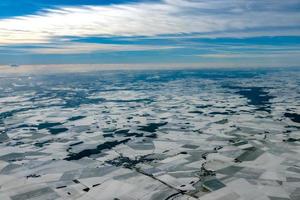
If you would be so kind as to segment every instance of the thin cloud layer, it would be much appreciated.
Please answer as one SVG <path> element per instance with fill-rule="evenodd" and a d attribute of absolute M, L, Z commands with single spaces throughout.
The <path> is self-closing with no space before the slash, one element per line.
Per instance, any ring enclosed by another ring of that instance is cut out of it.
<path fill-rule="evenodd" d="M 161 2 L 135 3 L 112 5 L 61 7 L 54 9 L 50 9 L 41 11 L 37 14 L 10 18 L 0 20 L 0 44 L 5 45 L 17 44 L 48 43 L 66 36 L 86 37 L 91 36 L 147 36 L 170 35 L 199 33 L 206 34 L 214 34 L 222 32 L 227 33 L 238 31 L 246 33 L 251 36 L 249 29 L 253 30 L 261 30 L 263 35 L 272 35 L 274 29 L 278 31 L 283 27 L 292 28 L 291 32 L 285 31 L 284 35 L 295 35 L 295 27 L 297 31 L 300 23 L 299 0 L 278 1 L 274 0 L 257 1 L 215 0 L 206 1 L 184 0 L 166 0 Z M 266 27 L 272 28 L 269 31 L 263 28 Z M 255 34 L 259 34 L 260 31 L 256 31 Z"/>
<path fill-rule="evenodd" d="M 161 50 L 165 50 L 179 48 L 181 47 L 177 46 L 170 46 L 148 45 L 130 45 L 108 44 L 100 44 L 86 43 L 66 42 L 68 43 L 59 44 L 55 44 L 47 45 L 29 49 L 23 48 L 23 51 L 26 52 L 34 54 L 75 54 L 99 52 L 113 52 L 128 51 L 126 52 L 135 51 L 140 51 Z M 22 47 L 17 49 L 22 50 Z"/>

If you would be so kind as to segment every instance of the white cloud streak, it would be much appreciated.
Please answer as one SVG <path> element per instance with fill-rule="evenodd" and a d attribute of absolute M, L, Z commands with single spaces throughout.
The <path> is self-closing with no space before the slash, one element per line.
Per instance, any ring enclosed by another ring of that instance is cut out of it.
<path fill-rule="evenodd" d="M 298 27 L 300 23 L 300 12 L 293 11 L 291 8 L 299 6 L 299 0 L 288 0 L 284 1 L 270 0 L 258 1 L 250 0 L 248 1 L 240 0 L 166 0 L 162 2 L 134 3 L 119 5 L 97 6 L 65 7 L 60 7 L 59 9 L 45 10 L 37 14 L 0 20 L 0 44 L 4 45 L 34 43 L 49 43 L 58 38 L 66 36 L 76 36 L 80 37 L 97 36 L 154 36 L 166 34 L 178 34 L 226 32 L 234 31 L 247 32 L 246 36 L 252 35 L 245 30 L 249 29 L 258 29 L 266 27 L 272 27 L 278 30 L 283 26 L 288 27 Z M 267 35 L 271 35 L 275 30 L 265 30 L 260 34 Z M 284 35 L 295 35 L 295 31 L 285 31 Z M 254 35 L 260 35 L 259 31 Z M 216 37 L 221 36 L 218 33 Z"/>
<path fill-rule="evenodd" d="M 181 48 L 180 46 L 171 46 L 149 45 L 130 45 L 108 44 L 86 43 L 69 42 L 65 42 L 67 43 L 57 44 L 50 44 L 43 46 L 37 46 L 37 48 L 18 48 L 19 51 L 23 51 L 28 53 L 37 54 L 79 54 L 86 53 L 105 52 L 136 51 L 140 51 L 161 50 L 166 50 L 170 49 Z"/>

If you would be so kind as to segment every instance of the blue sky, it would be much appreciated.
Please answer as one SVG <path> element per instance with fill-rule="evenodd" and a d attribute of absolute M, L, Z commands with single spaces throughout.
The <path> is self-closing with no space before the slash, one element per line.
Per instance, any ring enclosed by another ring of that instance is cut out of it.
<path fill-rule="evenodd" d="M 208 67 L 221 66 L 241 67 L 246 66 L 278 67 L 297 66 L 300 62 L 300 0 L 288 0 L 282 1 L 274 0 L 165 0 L 28 0 L 0 0 L 0 65 L 8 65 L 12 64 L 29 65 L 96 64 L 102 65 L 109 64 L 119 65 L 123 64 L 148 65 L 171 65 Z"/>

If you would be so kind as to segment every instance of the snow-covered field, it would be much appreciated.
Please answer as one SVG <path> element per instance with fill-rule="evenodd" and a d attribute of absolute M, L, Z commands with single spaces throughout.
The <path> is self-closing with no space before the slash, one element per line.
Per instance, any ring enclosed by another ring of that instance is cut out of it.
<path fill-rule="evenodd" d="M 169 199 L 186 200 L 198 199 L 207 200 L 300 200 L 300 71 L 261 71 L 175 70 L 173 71 L 129 71 L 50 75 L 46 76 L 0 77 L 0 200 L 35 200 L 58 199 L 102 200 L 165 200 Z"/>

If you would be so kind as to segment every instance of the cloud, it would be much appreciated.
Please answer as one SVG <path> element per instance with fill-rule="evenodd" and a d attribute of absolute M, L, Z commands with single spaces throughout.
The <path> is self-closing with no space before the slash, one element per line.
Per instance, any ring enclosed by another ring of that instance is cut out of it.
<path fill-rule="evenodd" d="M 221 59 L 235 59 L 240 58 L 245 59 L 249 58 L 250 59 L 260 59 L 265 58 L 269 59 L 280 58 L 292 58 L 296 57 L 300 55 L 300 51 L 298 50 L 294 51 L 281 51 L 273 52 L 275 51 L 260 53 L 256 53 L 258 52 L 252 53 L 247 52 L 241 53 L 223 53 L 205 54 L 200 54 L 196 56 L 204 58 Z"/>
<path fill-rule="evenodd" d="M 237 31 L 247 36 L 252 36 L 248 29 L 257 30 L 254 35 L 273 35 L 275 30 L 279 35 L 281 29 L 286 29 L 282 34 L 287 35 L 294 35 L 299 33 L 300 16 L 298 0 L 279 1 L 275 0 L 254 1 L 254 0 L 245 1 L 227 0 L 213 0 L 207 1 L 201 0 L 197 1 L 193 0 L 165 0 L 160 2 L 132 3 L 112 5 L 61 7 L 54 9 L 43 10 L 36 14 L 10 18 L 0 20 L 0 44 L 5 45 L 17 44 L 50 43 L 66 36 L 84 37 L 95 36 L 151 36 L 198 33 L 203 34 L 209 34 L 218 33 L 215 37 L 222 37 L 222 32 L 229 34 Z M 296 30 L 289 31 L 286 27 L 296 28 Z M 265 27 L 271 27 L 272 29 L 266 31 Z"/>
<path fill-rule="evenodd" d="M 34 48 L 16 48 L 20 51 L 21 51 L 33 54 L 78 54 L 85 53 L 108 52 L 117 52 L 124 51 L 128 52 L 133 51 L 142 51 L 165 50 L 178 48 L 182 48 L 179 46 L 172 46 L 150 45 L 131 45 L 109 44 L 105 44 L 89 43 L 69 42 L 65 42 L 65 43 L 41 45 L 39 45 Z"/>

